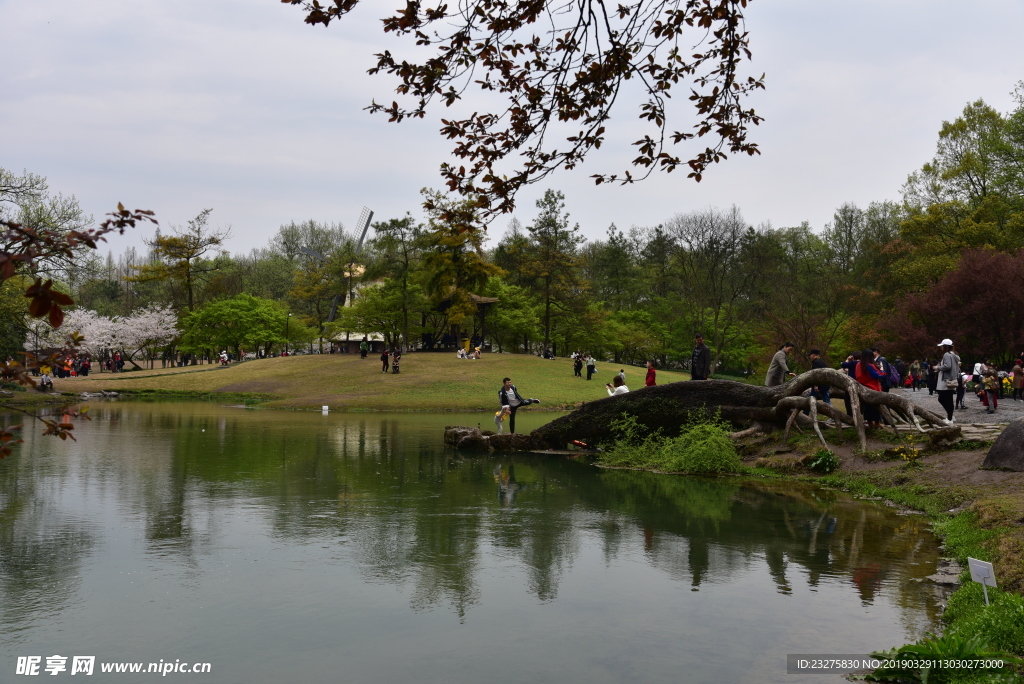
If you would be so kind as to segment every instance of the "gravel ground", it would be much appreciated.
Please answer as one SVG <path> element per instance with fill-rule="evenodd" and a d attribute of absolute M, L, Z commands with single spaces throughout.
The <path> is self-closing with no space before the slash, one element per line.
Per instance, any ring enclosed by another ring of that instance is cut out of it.
<path fill-rule="evenodd" d="M 1017 418 L 1024 417 L 1024 401 L 1014 401 L 1009 393 L 998 402 L 998 408 L 994 414 L 988 414 L 986 408 L 975 395 L 969 392 L 964 397 L 965 409 L 959 409 L 955 412 L 954 420 L 961 424 L 974 423 L 1007 423 Z M 907 389 L 893 390 L 893 392 L 899 392 L 922 407 L 945 418 L 945 411 L 939 403 L 937 394 L 929 395 L 927 389 L 919 390 L 915 392 Z"/>

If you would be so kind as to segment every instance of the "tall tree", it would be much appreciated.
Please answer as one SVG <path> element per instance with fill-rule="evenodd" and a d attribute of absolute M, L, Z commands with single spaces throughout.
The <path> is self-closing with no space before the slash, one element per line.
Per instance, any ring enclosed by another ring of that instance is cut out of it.
<path fill-rule="evenodd" d="M 429 219 L 423 238 L 425 249 L 422 274 L 424 291 L 436 306 L 443 308 L 451 325 L 460 326 L 467 319 L 475 315 L 477 307 L 471 296 L 480 292 L 490 277 L 503 274 L 502 270 L 487 260 L 482 248 L 482 235 L 476 228 L 480 224 L 472 219 L 475 215 L 470 201 L 456 201 L 436 191 L 424 190 L 423 195 L 435 208 L 428 213 Z"/>
<path fill-rule="evenodd" d="M 148 263 L 135 266 L 136 273 L 129 279 L 134 282 L 165 281 L 179 285 L 183 289 L 185 309 L 194 311 L 196 301 L 195 288 L 207 280 L 210 274 L 218 269 L 217 263 L 204 263 L 205 257 L 211 253 L 219 254 L 224 241 L 230 237 L 230 228 L 224 229 L 214 228 L 208 225 L 211 209 L 205 209 L 187 223 L 187 228 L 172 227 L 172 235 L 158 235 L 147 243 L 152 249 L 153 259 Z"/>
<path fill-rule="evenodd" d="M 533 287 L 541 308 L 541 318 L 545 347 L 550 347 L 553 317 L 566 308 L 569 301 L 581 288 L 579 248 L 585 239 L 579 235 L 578 223 L 570 227 L 569 216 L 565 211 L 564 195 L 559 191 L 549 190 L 535 203 L 539 211 L 537 218 L 526 228 L 530 239 L 527 259 L 523 266 L 523 271 L 533 282 Z"/>
<path fill-rule="evenodd" d="M 702 331 L 713 352 L 712 368 L 716 367 L 723 352 L 735 335 L 735 323 L 763 273 L 757 262 L 762 255 L 757 249 L 755 233 L 746 223 L 736 206 L 726 211 L 713 208 L 674 216 L 665 226 L 676 246 L 672 263 L 678 274 L 678 295 L 686 305 L 691 328 L 689 335 Z"/>
<path fill-rule="evenodd" d="M 375 257 L 368 265 L 364 278 L 371 281 L 381 278 L 389 279 L 397 292 L 396 304 L 401 316 L 402 349 L 407 350 L 411 348 L 410 337 L 410 317 L 414 308 L 422 299 L 422 289 L 417 286 L 415 279 L 423 257 L 423 231 L 409 214 L 400 219 L 392 219 L 374 224 L 375 236 L 370 245 L 370 251 Z"/>

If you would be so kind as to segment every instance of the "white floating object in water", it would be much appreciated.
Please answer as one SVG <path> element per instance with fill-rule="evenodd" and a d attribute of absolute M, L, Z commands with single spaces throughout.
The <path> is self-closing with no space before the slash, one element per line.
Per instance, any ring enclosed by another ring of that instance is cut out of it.
<path fill-rule="evenodd" d="M 322 407 L 322 412 L 324 413 L 328 413 L 329 409 L 329 406 L 325 405 L 323 406 Z"/>

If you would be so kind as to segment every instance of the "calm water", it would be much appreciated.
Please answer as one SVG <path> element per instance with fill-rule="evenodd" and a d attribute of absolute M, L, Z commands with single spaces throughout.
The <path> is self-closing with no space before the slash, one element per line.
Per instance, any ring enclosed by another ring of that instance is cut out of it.
<path fill-rule="evenodd" d="M 934 572 L 938 549 L 922 518 L 813 488 L 613 472 L 557 457 L 462 457 L 441 448 L 442 427 L 447 423 L 477 424 L 491 415 L 321 414 L 245 410 L 204 404 L 98 404 L 73 445 L 26 431 L 22 453 L 0 462 L 0 682 L 15 681 L 16 656 L 95 655 L 98 662 L 179 660 L 212 663 L 210 675 L 168 674 L 168 680 L 253 683 L 362 682 L 793 682 L 785 673 L 786 653 L 861 653 L 902 643 L 932 626 L 939 601 L 927 584 L 913 580 Z M 157 675 L 100 674 L 98 663 L 91 681 L 153 681 Z M 533 428 L 555 414 L 522 412 L 521 428 Z"/>

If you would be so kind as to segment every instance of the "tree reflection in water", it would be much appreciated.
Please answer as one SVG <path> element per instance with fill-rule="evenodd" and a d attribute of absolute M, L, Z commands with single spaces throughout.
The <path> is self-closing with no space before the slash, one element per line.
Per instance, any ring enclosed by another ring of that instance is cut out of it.
<path fill-rule="evenodd" d="M 868 606 L 885 590 L 899 603 L 935 619 L 938 602 L 910 580 L 932 573 L 938 551 L 923 519 L 808 486 L 722 478 L 706 479 L 601 470 L 579 462 L 538 456 L 490 457 L 451 453 L 440 448 L 441 420 L 424 427 L 420 416 L 341 416 L 328 423 L 303 414 L 240 412 L 226 415 L 221 407 L 137 407 L 113 405 L 94 409 L 95 422 L 82 427 L 90 448 L 76 460 L 42 459 L 43 447 L 29 440 L 38 461 L 24 454 L 0 465 L 0 567 L 4 625 L 17 624 L 34 604 L 33 593 L 59 586 L 65 603 L 74 592 L 76 566 L 96 542 L 87 525 L 74 522 L 73 505 L 60 501 L 62 487 L 102 487 L 128 514 L 141 516 L 148 553 L 188 566 L 216 547 L 222 511 L 239 506 L 262 521 L 271 539 L 292 545 L 325 543 L 356 563 L 365 582 L 393 585 L 408 592 L 411 609 L 424 612 L 445 605 L 462 619 L 482 600 L 481 574 L 492 561 L 510 564 L 526 577 L 527 590 L 541 602 L 556 601 L 563 575 L 580 556 L 584 535 L 598 540 L 604 562 L 609 565 L 640 544 L 647 564 L 697 591 L 709 583 L 732 583 L 741 573 L 766 572 L 779 594 L 791 594 L 797 572 L 813 590 L 826 578 L 847 581 Z"/>

